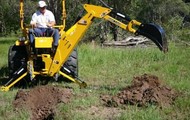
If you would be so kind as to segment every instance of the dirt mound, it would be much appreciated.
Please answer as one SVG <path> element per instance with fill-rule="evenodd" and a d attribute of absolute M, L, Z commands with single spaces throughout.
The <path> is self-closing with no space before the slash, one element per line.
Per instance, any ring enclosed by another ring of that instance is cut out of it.
<path fill-rule="evenodd" d="M 54 87 L 52 86 L 39 86 L 32 89 L 28 91 L 20 90 L 19 90 L 13 102 L 13 104 L 16 110 L 22 108 L 29 110 L 29 113 L 31 113 L 31 120 L 36 120 L 53 119 L 55 112 L 55 108 L 58 103 L 65 103 L 69 102 L 72 95 L 72 89 Z"/>
<path fill-rule="evenodd" d="M 161 85 L 161 81 L 157 76 L 145 74 L 144 75 L 136 77 L 135 76 L 132 82 L 132 85 L 125 88 L 116 95 L 117 96 L 102 95 L 101 98 L 105 103 L 108 106 L 118 106 L 122 104 L 129 105 L 136 105 L 140 107 L 141 106 L 146 106 L 151 104 L 158 105 L 161 107 L 171 105 L 177 96 L 177 92 L 176 92 L 167 86 Z"/>

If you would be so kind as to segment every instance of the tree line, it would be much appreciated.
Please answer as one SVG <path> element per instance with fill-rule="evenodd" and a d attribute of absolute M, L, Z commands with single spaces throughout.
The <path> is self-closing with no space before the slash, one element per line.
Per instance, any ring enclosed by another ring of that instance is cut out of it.
<path fill-rule="evenodd" d="M 131 17 L 131 18 L 145 23 L 150 22 L 154 22 L 163 26 L 167 33 L 171 34 L 177 30 L 179 30 L 183 24 L 183 22 L 190 22 L 188 18 L 190 11 L 190 0 L 133 0 L 102 0 L 106 3 L 111 7 Z M 0 36 L 5 36 L 11 33 L 19 31 L 20 27 L 19 8 L 19 0 L 0 0 Z M 66 29 L 67 29 L 74 24 L 78 16 L 82 13 L 83 9 L 83 4 L 90 2 L 91 4 L 104 6 L 103 4 L 97 0 L 66 0 L 66 10 L 67 14 L 66 25 Z M 117 41 L 117 36 L 114 36 L 114 34 L 117 35 L 119 31 L 116 26 L 114 26 L 106 22 L 98 19 L 90 29 L 86 38 L 91 39 L 96 39 L 98 33 L 103 34 L 101 33 L 108 34 L 113 34 L 113 39 Z M 48 3 L 48 8 L 54 13 L 56 18 L 57 24 L 61 24 L 62 16 L 62 0 L 44 0 Z M 32 14 L 37 10 L 37 4 L 38 0 L 24 0 L 24 9 L 25 23 L 29 24 Z M 122 33 L 121 34 L 122 37 Z"/>

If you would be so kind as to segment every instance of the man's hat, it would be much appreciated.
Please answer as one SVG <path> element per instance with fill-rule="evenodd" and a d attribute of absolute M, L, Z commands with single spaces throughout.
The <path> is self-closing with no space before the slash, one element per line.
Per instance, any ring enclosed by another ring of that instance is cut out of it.
<path fill-rule="evenodd" d="M 45 2 L 46 1 L 42 1 L 42 0 L 38 2 L 38 6 L 41 8 L 46 7 L 47 6 Z"/>

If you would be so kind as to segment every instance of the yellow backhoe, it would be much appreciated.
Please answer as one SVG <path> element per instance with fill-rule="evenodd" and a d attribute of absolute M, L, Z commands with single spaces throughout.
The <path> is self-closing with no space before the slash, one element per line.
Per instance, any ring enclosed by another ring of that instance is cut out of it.
<path fill-rule="evenodd" d="M 134 20 L 123 14 L 118 12 L 105 4 L 102 0 L 104 7 L 90 4 L 84 4 L 83 6 L 86 11 L 85 15 L 80 17 L 76 22 L 71 28 L 66 31 L 64 30 L 65 28 L 66 13 L 65 6 L 65 0 L 62 0 L 63 11 L 62 9 L 63 20 L 62 24 L 53 27 L 59 30 L 60 37 L 58 46 L 56 50 L 52 52 L 52 44 L 53 38 L 45 36 L 41 37 L 35 37 L 35 42 L 33 46 L 30 44 L 28 36 L 29 29 L 31 29 L 31 26 L 24 24 L 24 0 L 20 0 L 20 23 L 23 35 L 23 39 L 17 40 L 14 45 L 9 47 L 8 61 L 9 75 L 9 79 L 5 85 L 1 87 L 1 91 L 7 91 L 13 86 L 17 83 L 25 79 L 32 81 L 38 77 L 36 76 L 46 76 L 54 78 L 58 75 L 60 75 L 80 85 L 80 87 L 86 87 L 86 83 L 78 78 L 77 52 L 75 48 L 78 43 L 89 28 L 92 23 L 94 19 L 98 18 L 99 19 L 103 19 L 116 25 L 125 30 L 135 34 L 136 35 L 142 35 L 148 38 L 154 42 L 158 47 L 161 51 L 166 52 L 168 48 L 165 33 L 162 27 L 158 25 L 151 23 L 142 23 L 138 21 Z M 118 16 L 117 18 L 125 20 L 125 23 L 111 16 L 111 15 Z"/>

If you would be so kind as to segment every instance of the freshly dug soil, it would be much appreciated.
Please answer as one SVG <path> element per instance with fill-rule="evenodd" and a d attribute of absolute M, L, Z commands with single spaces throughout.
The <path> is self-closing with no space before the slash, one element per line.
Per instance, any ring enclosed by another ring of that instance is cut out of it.
<path fill-rule="evenodd" d="M 176 98 L 178 94 L 177 92 L 173 90 L 169 87 L 161 84 L 161 80 L 156 76 L 152 75 L 144 74 L 145 75 L 134 77 L 131 86 L 128 86 L 120 91 L 116 96 L 104 95 L 101 96 L 101 100 L 105 103 L 106 106 L 112 106 L 116 107 L 122 105 L 135 105 L 139 106 L 157 105 L 161 107 L 164 107 L 173 104 L 173 103 Z M 34 88 L 29 90 L 19 90 L 13 102 L 13 105 L 16 110 L 21 109 L 28 110 L 31 116 L 30 117 L 31 120 L 44 120 L 53 119 L 55 114 L 56 114 L 56 106 L 60 103 L 68 103 L 73 95 L 72 90 L 67 88 L 62 88 L 54 86 L 38 86 Z"/>
<path fill-rule="evenodd" d="M 157 105 L 161 107 L 164 107 L 173 104 L 173 103 L 177 96 L 177 92 L 173 90 L 169 87 L 165 85 L 162 85 L 161 82 L 157 76 L 145 74 L 144 75 L 135 77 L 134 78 L 131 86 L 128 86 L 119 92 L 116 96 L 102 95 L 101 98 L 107 106 L 112 106 L 116 107 L 120 105 L 136 105 L 140 107 L 141 106 L 147 106 L 151 104 Z"/>
<path fill-rule="evenodd" d="M 25 90 L 19 90 L 16 96 L 14 102 L 13 100 L 13 105 L 16 110 L 19 109 L 24 109 L 29 110 L 30 116 L 31 114 L 30 119 L 33 120 L 40 120 L 53 119 L 55 112 L 56 105 L 59 103 L 67 103 L 69 102 L 71 97 L 72 97 L 72 90 L 70 89 L 57 87 L 51 86 L 39 86 L 27 91 Z"/>

